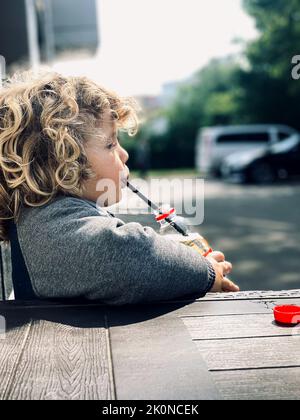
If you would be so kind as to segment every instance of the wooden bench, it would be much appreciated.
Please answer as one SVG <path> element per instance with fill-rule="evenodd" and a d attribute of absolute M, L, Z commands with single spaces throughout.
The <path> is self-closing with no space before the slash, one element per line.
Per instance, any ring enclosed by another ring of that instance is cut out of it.
<path fill-rule="evenodd" d="M 193 400 L 212 399 L 300 399 L 300 327 L 288 328 L 274 323 L 272 308 L 277 304 L 293 303 L 300 304 L 300 290 L 280 292 L 242 292 L 235 294 L 209 294 L 204 298 L 194 301 L 177 301 L 118 307 L 112 307 L 96 303 L 68 303 L 42 302 L 34 303 L 9 300 L 0 303 L 0 314 L 6 322 L 6 331 L 0 334 L 0 399 L 101 399 L 106 400 L 131 399 L 167 399 Z"/>

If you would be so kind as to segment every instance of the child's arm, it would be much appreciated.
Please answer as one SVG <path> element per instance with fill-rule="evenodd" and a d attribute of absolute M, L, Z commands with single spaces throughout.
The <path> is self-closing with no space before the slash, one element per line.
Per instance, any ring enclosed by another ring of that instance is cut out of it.
<path fill-rule="evenodd" d="M 211 263 L 191 248 L 158 235 L 151 227 L 144 227 L 138 223 L 123 224 L 119 219 L 100 216 L 97 210 L 84 200 L 70 197 L 63 197 L 46 206 L 39 208 L 25 208 L 18 223 L 18 231 L 19 241 L 35 293 L 42 298 L 73 297 L 84 296 L 89 299 L 99 299 L 103 302 L 116 305 L 152 301 L 172 299 L 195 294 L 199 296 L 203 295 L 213 287 L 215 280 L 215 271 Z"/>

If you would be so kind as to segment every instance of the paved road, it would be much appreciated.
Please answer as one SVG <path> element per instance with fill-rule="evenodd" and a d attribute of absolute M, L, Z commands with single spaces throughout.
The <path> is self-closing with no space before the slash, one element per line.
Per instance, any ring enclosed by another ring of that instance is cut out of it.
<path fill-rule="evenodd" d="M 194 228 L 209 240 L 214 249 L 222 250 L 225 254 L 227 259 L 233 263 L 234 269 L 231 278 L 239 284 L 242 290 L 272 290 L 293 289 L 300 288 L 300 183 L 286 184 L 281 184 L 273 186 L 245 186 L 226 184 L 220 181 L 205 181 L 205 211 L 203 224 Z M 153 216 L 128 216 L 127 221 L 136 220 L 144 224 L 155 226 L 152 222 Z M 180 191 L 175 199 L 175 207 L 182 198 Z M 192 194 L 192 190 L 186 189 L 184 193 L 184 198 Z"/>
<path fill-rule="evenodd" d="M 230 186 L 225 183 L 207 183 L 205 205 L 205 219 L 201 229 L 216 249 L 222 250 L 235 267 L 231 278 L 237 281 L 243 290 L 275 290 L 299 288 L 300 282 L 300 184 L 288 185 L 280 185 L 269 187 Z"/>

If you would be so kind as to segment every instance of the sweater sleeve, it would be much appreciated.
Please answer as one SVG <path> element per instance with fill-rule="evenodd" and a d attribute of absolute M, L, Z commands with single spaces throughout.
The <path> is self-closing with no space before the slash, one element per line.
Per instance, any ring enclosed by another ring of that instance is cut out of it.
<path fill-rule="evenodd" d="M 41 208 L 25 208 L 17 226 L 20 245 L 35 294 L 41 298 L 67 298 L 82 297 L 92 300 L 99 300 L 104 303 L 116 305 L 166 300 L 194 295 L 197 297 L 205 295 L 213 285 L 215 278 L 215 273 L 211 263 L 190 247 L 163 237 L 150 228 L 134 222 L 124 224 L 120 219 L 101 216 L 98 211 L 84 200 L 68 197 Z"/>

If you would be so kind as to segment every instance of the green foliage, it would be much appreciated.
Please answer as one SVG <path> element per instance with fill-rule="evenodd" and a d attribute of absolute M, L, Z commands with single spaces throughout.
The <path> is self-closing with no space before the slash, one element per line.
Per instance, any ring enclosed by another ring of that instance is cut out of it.
<path fill-rule="evenodd" d="M 183 85 L 179 88 L 175 99 L 166 110 L 164 114 L 168 120 L 168 131 L 163 135 L 151 137 L 152 153 L 153 157 L 152 161 L 153 167 L 166 167 L 170 168 L 179 167 L 193 167 L 195 157 L 195 140 L 200 126 L 223 124 L 229 124 L 233 122 L 235 118 L 236 106 L 238 95 L 238 89 L 236 85 L 237 72 L 239 68 L 234 59 L 226 59 L 214 60 L 206 67 L 197 73 L 192 80 Z"/>
<path fill-rule="evenodd" d="M 300 98 L 300 84 L 291 77 L 292 66 L 291 61 L 293 56 L 300 53 L 299 45 L 300 37 L 300 0 L 244 0 L 245 9 L 255 18 L 257 27 L 261 35 L 247 47 L 246 54 L 251 68 L 247 71 L 240 71 L 239 82 L 242 92 L 241 100 L 239 104 L 240 112 L 248 115 L 249 122 L 264 122 L 285 123 L 300 129 L 300 120 L 298 114 L 297 104 Z"/>

